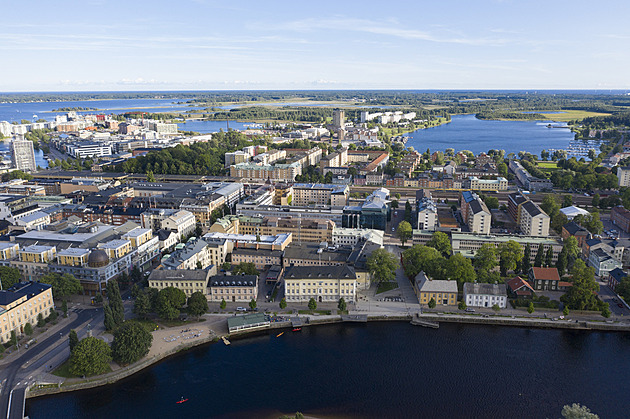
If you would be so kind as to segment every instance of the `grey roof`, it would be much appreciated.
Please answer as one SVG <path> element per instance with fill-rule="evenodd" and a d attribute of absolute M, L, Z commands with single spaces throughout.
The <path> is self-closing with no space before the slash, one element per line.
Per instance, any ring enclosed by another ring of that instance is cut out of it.
<path fill-rule="evenodd" d="M 533 217 L 544 213 L 536 204 L 531 201 L 528 201 L 522 205 L 522 209 L 526 211 Z"/>
<path fill-rule="evenodd" d="M 500 296 L 506 296 L 506 284 L 498 284 L 476 283 L 464 283 L 463 287 L 464 295 L 473 294 L 491 295 Z"/>
<path fill-rule="evenodd" d="M 441 280 L 431 280 L 427 278 L 424 272 L 420 272 L 415 279 L 416 285 L 419 291 L 424 292 L 451 292 L 458 293 L 457 281 Z"/>
<path fill-rule="evenodd" d="M 295 266 L 287 268 L 284 276 L 285 280 L 292 279 L 312 279 L 316 280 L 335 279 L 356 279 L 356 274 L 353 268 L 344 264 L 345 265 L 331 266 Z"/>
<path fill-rule="evenodd" d="M 265 315 L 261 313 L 255 313 L 253 314 L 249 314 L 238 316 L 232 316 L 228 318 L 228 328 L 230 331 L 234 328 L 239 327 L 244 327 L 250 325 L 254 326 L 263 323 L 267 324 L 270 322 Z"/>
<path fill-rule="evenodd" d="M 483 212 L 490 214 L 490 212 L 484 202 L 479 199 L 477 199 L 469 202 L 470 209 L 473 214 L 475 214 Z"/>
<path fill-rule="evenodd" d="M 0 290 L 0 305 L 5 306 L 25 296 L 29 299 L 35 297 L 51 287 L 51 285 L 37 282 L 22 282 L 15 284 L 7 290 Z"/>
<path fill-rule="evenodd" d="M 278 257 L 282 257 L 283 252 L 279 250 L 256 249 L 244 248 L 235 248 L 231 254 L 250 255 L 255 256 Z"/>
<path fill-rule="evenodd" d="M 345 262 L 351 252 L 351 248 L 342 247 L 333 252 L 323 248 L 319 254 L 320 245 L 316 244 L 310 243 L 300 245 L 295 243 L 292 243 L 286 247 L 284 251 L 284 259 L 295 259 L 320 260 Z"/>
<path fill-rule="evenodd" d="M 186 270 L 182 269 L 173 270 L 163 269 L 158 269 L 152 271 L 149 277 L 149 281 L 155 280 L 186 281 L 207 281 L 209 274 L 209 270 L 203 269 Z"/>
<path fill-rule="evenodd" d="M 579 232 L 582 232 L 588 234 L 588 230 L 587 230 L 576 223 L 577 222 L 572 221 L 563 226 L 564 229 L 571 235 L 575 235 Z"/>
<path fill-rule="evenodd" d="M 208 244 L 204 240 L 198 239 L 193 241 L 189 241 L 184 247 L 173 252 L 170 257 L 163 262 L 162 263 L 166 269 L 177 269 L 177 267 L 197 253 L 203 250 Z"/>
<path fill-rule="evenodd" d="M 209 280 L 208 287 L 223 287 L 228 286 L 232 287 L 251 286 L 256 286 L 258 278 L 258 275 L 218 275 L 212 276 Z"/>

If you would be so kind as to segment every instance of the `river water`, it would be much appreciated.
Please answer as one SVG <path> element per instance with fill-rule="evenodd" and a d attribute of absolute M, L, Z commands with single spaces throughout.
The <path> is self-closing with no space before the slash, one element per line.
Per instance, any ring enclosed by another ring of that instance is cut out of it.
<path fill-rule="evenodd" d="M 505 121 L 479 120 L 473 115 L 456 115 L 451 117 L 451 122 L 433 128 L 423 129 L 407 134 L 410 138 L 406 145 L 414 147 L 416 151 L 423 152 L 428 148 L 432 151 L 443 151 L 447 148 L 453 148 L 457 151 L 462 150 L 469 150 L 476 154 L 493 149 L 505 150 L 506 154 L 524 151 L 539 155 L 542 149 L 565 149 L 576 135 L 566 128 L 546 128 L 550 122 L 530 121 Z M 556 126 L 566 126 L 565 123 L 551 123 Z"/>
<path fill-rule="evenodd" d="M 559 418 L 563 404 L 579 403 L 587 405 L 602 418 L 627 418 L 630 406 L 628 397 L 630 368 L 627 356 L 630 351 L 629 334 L 443 324 L 437 330 L 417 327 L 401 322 L 316 326 L 276 337 L 277 331 L 236 340 L 231 345 L 213 344 L 180 354 L 116 384 L 101 388 L 28 400 L 25 413 L 32 419 L 49 418 L 277 418 L 283 414 L 299 411 L 318 417 L 335 418 Z M 182 396 L 189 399 L 185 404 L 176 403 Z"/>

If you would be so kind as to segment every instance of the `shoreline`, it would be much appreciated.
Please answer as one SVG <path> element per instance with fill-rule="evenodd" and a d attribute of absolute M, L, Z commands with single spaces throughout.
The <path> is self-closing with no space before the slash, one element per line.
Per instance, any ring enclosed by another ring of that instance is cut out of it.
<path fill-rule="evenodd" d="M 620 323 L 583 320 L 560 320 L 503 316 L 484 317 L 477 315 L 471 315 L 436 313 L 426 313 L 410 315 L 391 315 L 383 313 L 379 314 L 368 315 L 365 323 L 394 321 L 399 322 L 409 322 L 413 324 L 412 320 L 419 319 L 420 321 L 483 325 L 488 326 L 499 326 L 548 329 L 559 329 L 585 331 L 616 332 L 630 332 L 630 323 Z M 28 389 L 25 395 L 27 399 L 95 388 L 116 383 L 179 353 L 208 344 L 218 343 L 223 336 L 229 339 L 238 339 L 276 329 L 291 329 L 291 321 L 276 323 L 271 323 L 269 328 L 248 330 L 220 335 L 213 335 L 185 344 L 181 344 L 170 350 L 139 361 L 134 364 L 104 375 L 68 384 L 41 384 L 39 388 Z M 329 316 L 308 316 L 309 321 L 301 327 L 353 322 L 343 322 L 341 315 Z"/>

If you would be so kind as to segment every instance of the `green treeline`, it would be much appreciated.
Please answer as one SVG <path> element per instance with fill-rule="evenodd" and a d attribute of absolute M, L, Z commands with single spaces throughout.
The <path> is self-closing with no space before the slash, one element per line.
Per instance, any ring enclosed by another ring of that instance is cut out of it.
<path fill-rule="evenodd" d="M 249 140 L 246 136 L 236 131 L 214 133 L 211 141 L 194 143 L 190 146 L 179 145 L 175 147 L 151 152 L 146 155 L 134 158 L 113 166 L 107 166 L 105 170 L 130 173 L 146 173 L 150 171 L 157 174 L 206 175 L 224 175 L 224 153 L 241 149 L 246 146 L 263 142 Z"/>
<path fill-rule="evenodd" d="M 480 112 L 475 115 L 478 119 L 491 120 L 503 119 L 528 120 L 542 120 L 547 119 L 545 116 L 539 113 L 531 113 L 509 112 L 491 111 L 489 112 Z"/>

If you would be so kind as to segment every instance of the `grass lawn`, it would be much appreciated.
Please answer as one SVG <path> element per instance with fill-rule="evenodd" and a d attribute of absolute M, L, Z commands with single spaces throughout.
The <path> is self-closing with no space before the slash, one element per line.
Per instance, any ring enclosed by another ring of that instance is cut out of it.
<path fill-rule="evenodd" d="M 331 310 L 298 310 L 298 313 L 301 314 L 313 314 L 317 313 L 323 315 L 329 315 L 331 314 Z"/>
<path fill-rule="evenodd" d="M 557 167 L 557 162 L 551 161 L 538 161 L 537 164 L 538 167 L 542 169 L 556 169 Z"/>
<path fill-rule="evenodd" d="M 66 362 L 65 362 L 55 370 L 51 373 L 54 375 L 64 378 L 74 378 L 78 377 L 70 373 L 70 363 L 68 359 Z M 112 372 L 111 368 L 108 364 L 107 370 L 103 374 L 107 373 Z"/>
<path fill-rule="evenodd" d="M 602 113 L 594 112 L 579 110 L 562 110 L 563 113 L 559 114 L 548 114 L 543 111 L 538 111 L 543 115 L 550 120 L 562 122 L 566 122 L 572 120 L 579 119 L 596 116 L 607 116 L 611 114 L 606 113 Z"/>
<path fill-rule="evenodd" d="M 133 321 L 137 322 L 138 323 L 142 326 L 149 332 L 151 332 L 158 329 L 158 325 L 155 321 L 148 319 L 134 319 Z"/>
<path fill-rule="evenodd" d="M 398 284 L 395 280 L 390 282 L 386 282 L 380 283 L 378 284 L 376 294 L 378 294 L 391 290 L 398 288 Z"/>

